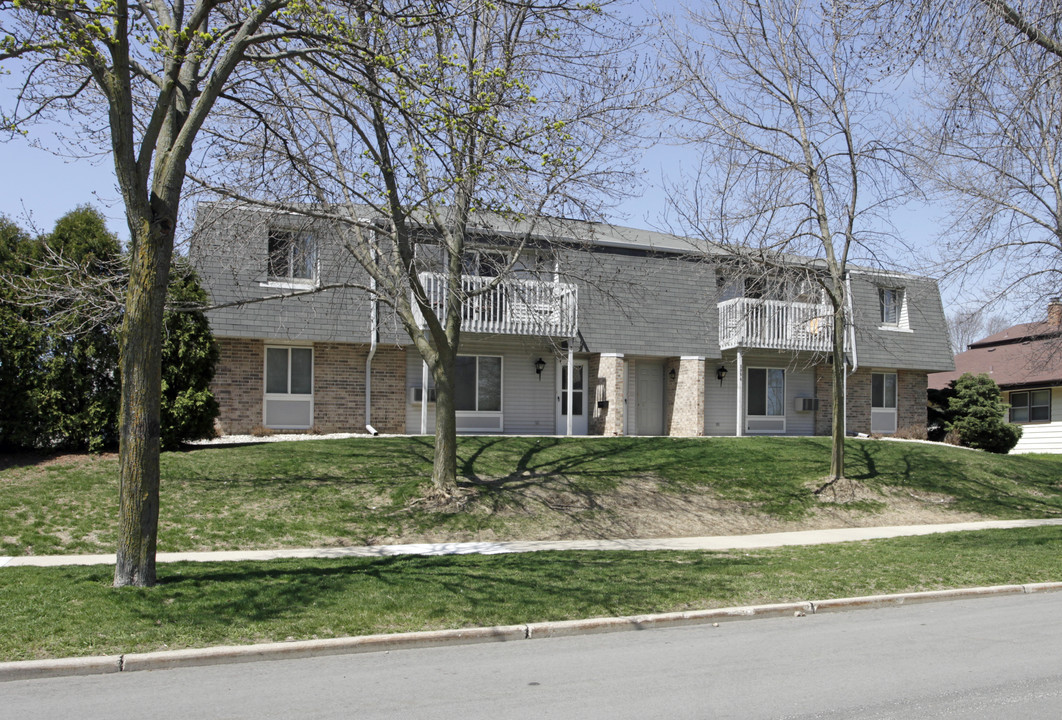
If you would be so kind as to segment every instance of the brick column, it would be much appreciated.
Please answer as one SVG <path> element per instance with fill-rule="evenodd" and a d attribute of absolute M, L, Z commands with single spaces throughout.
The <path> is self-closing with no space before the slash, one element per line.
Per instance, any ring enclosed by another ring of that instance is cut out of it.
<path fill-rule="evenodd" d="M 665 364 L 665 434 L 672 436 L 700 436 L 704 434 L 705 390 L 705 357 L 685 356 L 680 358 L 670 358 Z M 671 379 L 672 369 L 675 373 L 675 379 Z"/>
<path fill-rule="evenodd" d="M 589 370 L 593 392 L 590 396 L 591 409 L 590 426 L 589 430 L 591 434 L 614 436 L 624 435 L 625 384 L 624 379 L 624 360 L 621 354 L 601 354 L 590 359 Z M 607 407 L 598 407 L 601 402 L 607 403 Z"/>

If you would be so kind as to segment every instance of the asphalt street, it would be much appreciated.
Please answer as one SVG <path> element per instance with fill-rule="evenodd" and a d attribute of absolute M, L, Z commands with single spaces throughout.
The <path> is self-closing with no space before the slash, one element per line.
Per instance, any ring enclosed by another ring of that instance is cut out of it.
<path fill-rule="evenodd" d="M 996 597 L 679 628 L 258 663 L 11 682 L 0 685 L 0 718 L 147 720 L 155 718 L 249 719 L 286 718 L 455 718 L 504 720 L 510 718 L 868 718 L 1059 718 L 1062 690 L 1062 592 Z"/>

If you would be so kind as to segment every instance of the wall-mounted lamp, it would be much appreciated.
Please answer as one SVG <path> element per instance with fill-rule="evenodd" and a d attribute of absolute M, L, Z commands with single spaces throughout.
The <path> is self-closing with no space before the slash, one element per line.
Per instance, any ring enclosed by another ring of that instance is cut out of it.
<path fill-rule="evenodd" d="M 670 380 L 675 381 L 677 376 L 676 370 L 674 368 L 670 369 L 668 374 L 670 379 Z"/>
<path fill-rule="evenodd" d="M 728 370 L 724 364 L 718 367 L 716 375 L 721 385 L 727 374 Z"/>
<path fill-rule="evenodd" d="M 541 375 L 545 368 L 546 364 L 544 360 L 540 357 L 535 361 L 534 365 L 536 373 L 539 377 L 539 380 L 541 380 Z"/>

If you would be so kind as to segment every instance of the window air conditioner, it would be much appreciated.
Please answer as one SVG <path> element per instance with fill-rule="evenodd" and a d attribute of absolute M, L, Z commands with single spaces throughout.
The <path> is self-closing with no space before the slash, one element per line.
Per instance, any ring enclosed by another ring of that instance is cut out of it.
<path fill-rule="evenodd" d="M 811 398 L 803 397 L 801 398 L 796 398 L 798 411 L 807 412 L 817 411 L 819 407 L 819 398 Z"/>
<path fill-rule="evenodd" d="M 420 404 L 422 401 L 423 392 L 421 387 L 409 387 L 409 402 L 412 404 Z M 436 398 L 436 393 L 435 388 L 428 388 L 428 402 L 431 403 L 435 402 Z"/>

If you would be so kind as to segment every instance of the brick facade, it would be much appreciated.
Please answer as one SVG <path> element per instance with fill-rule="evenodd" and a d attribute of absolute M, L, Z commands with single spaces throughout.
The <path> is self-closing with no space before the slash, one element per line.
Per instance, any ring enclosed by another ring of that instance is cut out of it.
<path fill-rule="evenodd" d="M 704 435 L 705 400 L 705 359 L 700 357 L 668 358 L 664 366 L 665 380 L 664 415 L 665 421 L 664 434 L 678 437 L 699 436 Z M 670 378 L 672 372 L 676 373 L 674 379 Z"/>
<path fill-rule="evenodd" d="M 313 430 L 322 433 L 345 432 L 365 432 L 365 367 L 369 346 L 365 344 L 314 343 L 314 397 Z M 259 340 L 218 338 L 221 354 L 212 387 L 221 411 L 217 424 L 220 434 L 238 434 L 249 433 L 263 427 L 264 353 L 266 342 Z M 404 433 L 405 415 L 405 349 L 393 346 L 377 347 L 372 370 L 372 424 L 380 433 Z"/>
<path fill-rule="evenodd" d="M 897 370 L 897 432 L 911 437 L 924 437 L 926 431 L 927 373 L 907 370 Z M 847 392 L 846 433 L 871 433 L 872 374 L 873 370 L 861 368 L 847 378 Z M 815 367 L 816 383 L 816 396 L 820 400 L 815 419 L 815 435 L 830 435 L 832 423 L 832 368 L 826 364 Z"/>
<path fill-rule="evenodd" d="M 227 338 L 217 338 L 220 354 L 211 389 L 219 405 L 220 413 L 215 423 L 218 434 L 245 434 L 263 426 L 264 341 L 258 340 Z"/>
<path fill-rule="evenodd" d="M 612 355 L 595 355 L 590 358 L 588 369 L 593 391 L 590 396 L 591 410 L 589 425 L 589 433 L 595 435 L 619 436 L 624 434 L 625 424 L 625 364 L 622 356 Z M 599 403 L 608 403 L 604 408 Z"/>

